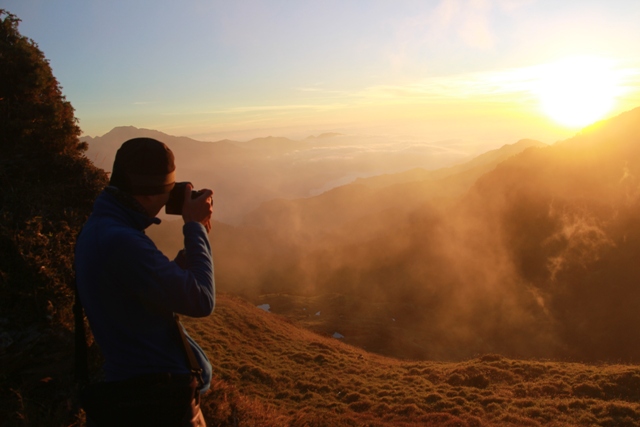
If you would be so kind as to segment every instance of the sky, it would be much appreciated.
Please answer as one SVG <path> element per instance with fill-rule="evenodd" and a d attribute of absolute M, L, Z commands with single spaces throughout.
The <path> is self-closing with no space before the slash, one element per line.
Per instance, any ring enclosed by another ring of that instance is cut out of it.
<path fill-rule="evenodd" d="M 530 137 L 549 143 L 572 136 L 588 123 L 640 106 L 640 3 L 636 0 L 281 0 L 108 0 L 0 0 L 0 6 L 21 18 L 20 33 L 34 40 L 45 54 L 86 135 L 100 136 L 117 126 L 135 126 L 203 140 L 242 139 L 269 135 L 301 138 L 326 132 L 336 132 L 419 139 L 424 141 L 463 140 L 490 148 Z"/>

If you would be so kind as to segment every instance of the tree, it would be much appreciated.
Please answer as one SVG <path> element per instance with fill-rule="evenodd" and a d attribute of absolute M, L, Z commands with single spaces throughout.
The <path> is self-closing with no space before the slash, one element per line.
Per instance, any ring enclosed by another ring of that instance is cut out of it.
<path fill-rule="evenodd" d="M 0 10 L 0 148 L 5 155 L 14 154 L 16 150 L 33 155 L 45 155 L 55 153 L 73 153 L 85 147 L 77 141 L 80 131 L 71 105 L 62 94 L 59 83 L 53 75 L 49 63 L 34 41 L 21 35 L 18 30 L 19 18 L 3 9 Z"/>
<path fill-rule="evenodd" d="M 90 212 L 93 201 L 100 190 L 106 185 L 108 175 L 102 170 L 97 168 L 82 154 L 85 147 L 79 141 L 80 130 L 71 105 L 65 98 L 47 60 L 34 41 L 22 36 L 18 30 L 19 18 L 0 8 L 0 293 L 3 297 L 0 306 L 6 314 L 15 313 L 25 320 L 53 318 L 61 320 L 60 313 L 70 313 L 66 308 L 70 300 L 69 282 L 72 277 L 73 242 L 76 234 Z"/>
<path fill-rule="evenodd" d="M 3 371 L 0 390 L 13 390 L 10 394 L 0 392 L 0 410 L 7 425 L 68 425 L 77 418 L 68 411 L 74 385 L 70 375 L 73 344 L 71 304 L 73 300 L 73 252 L 76 235 L 89 214 L 96 195 L 107 184 L 107 174 L 93 165 L 83 154 L 83 145 L 79 143 L 80 130 L 71 105 L 65 98 L 45 56 L 33 41 L 21 35 L 18 30 L 19 18 L 0 8 L 0 303 L 2 343 L 0 364 L 9 368 Z M 57 393 L 41 391 L 41 378 L 48 378 Z M 39 405 L 22 405 L 31 401 Z"/>

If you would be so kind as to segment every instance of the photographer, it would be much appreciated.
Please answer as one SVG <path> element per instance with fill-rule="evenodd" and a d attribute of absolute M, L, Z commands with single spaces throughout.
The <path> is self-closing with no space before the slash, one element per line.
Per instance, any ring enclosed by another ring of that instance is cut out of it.
<path fill-rule="evenodd" d="M 126 384 L 129 380 L 169 377 L 173 380 L 191 375 L 195 371 L 190 367 L 189 358 L 196 360 L 202 372 L 198 390 L 201 394 L 209 388 L 211 379 L 211 366 L 203 350 L 176 324 L 175 313 L 193 317 L 204 317 L 212 313 L 215 303 L 215 289 L 212 257 L 208 235 L 212 210 L 212 190 L 202 190 L 193 199 L 191 184 L 186 184 L 182 205 L 184 248 L 173 261 L 169 260 L 143 232 L 148 226 L 161 222 L 156 216 L 165 205 L 175 184 L 175 169 L 173 152 L 163 143 L 150 138 L 135 138 L 124 143 L 117 152 L 109 185 L 96 199 L 93 210 L 78 239 L 75 256 L 77 291 L 95 338 L 105 359 L 104 368 L 106 382 Z M 199 409 L 199 394 L 195 393 L 197 409 L 189 425 L 205 425 Z"/>

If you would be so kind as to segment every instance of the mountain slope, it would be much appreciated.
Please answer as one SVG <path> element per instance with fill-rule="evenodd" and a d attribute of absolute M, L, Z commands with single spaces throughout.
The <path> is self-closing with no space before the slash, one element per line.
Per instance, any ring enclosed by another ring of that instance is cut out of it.
<path fill-rule="evenodd" d="M 398 184 L 407 191 L 401 194 L 393 185 L 378 191 L 355 185 L 335 189 L 325 195 L 304 201 L 308 212 L 292 221 L 280 221 L 283 229 L 249 226 L 214 229 L 212 240 L 221 290 L 241 293 L 260 303 L 271 303 L 278 314 L 297 320 L 292 303 L 274 304 L 283 297 L 274 294 L 290 294 L 290 300 L 340 294 L 358 302 L 349 311 L 367 318 L 377 304 L 388 319 L 402 312 L 402 329 L 389 322 L 371 323 L 345 339 L 383 354 L 417 359 L 461 360 L 479 353 L 498 353 L 510 357 L 536 357 L 591 361 L 636 361 L 640 350 L 639 330 L 640 315 L 636 307 L 640 297 L 640 269 L 637 262 L 640 256 L 640 152 L 640 108 L 584 130 L 573 138 L 548 147 L 533 147 L 508 159 L 480 178 L 464 196 L 449 202 L 424 196 L 425 188 L 423 183 Z M 329 310 L 330 303 L 321 309 L 328 315 L 303 324 L 313 330 L 327 332 L 327 326 L 341 323 L 340 313 Z M 368 198 L 381 203 L 344 222 L 344 211 Z M 387 190 L 410 208 L 384 204 L 383 192 Z M 391 336 L 396 346 L 372 344 Z M 299 209 L 292 201 L 286 209 Z"/>
<path fill-rule="evenodd" d="M 399 426 L 504 426 L 543 425 L 568 426 L 581 424 L 614 425 L 636 425 L 640 420 L 640 367 L 619 365 L 601 366 L 566 363 L 513 360 L 497 355 L 486 355 L 459 363 L 401 361 L 381 357 L 344 344 L 340 340 L 310 333 L 276 315 L 265 312 L 235 297 L 219 294 L 217 310 L 208 318 L 186 320 L 189 333 L 202 343 L 213 364 L 215 378 L 212 393 L 204 398 L 203 404 L 207 421 L 235 418 L 238 425 L 252 425 L 252 419 L 264 426 L 352 426 L 356 425 Z"/>
<path fill-rule="evenodd" d="M 353 294 L 399 303 L 409 300 L 422 309 L 415 314 L 416 334 L 438 337 L 436 343 L 449 342 L 452 348 L 496 352 L 509 355 L 545 357 L 568 357 L 580 360 L 636 360 L 640 349 L 639 330 L 628 325 L 640 324 L 635 304 L 640 298 L 638 258 L 640 245 L 640 192 L 640 108 L 587 128 L 573 138 L 549 147 L 532 148 L 505 161 L 479 179 L 474 187 L 456 204 L 444 209 L 426 206 L 407 215 L 371 217 L 366 223 L 388 224 L 372 234 L 366 234 L 364 221 L 347 225 L 333 234 L 341 238 L 307 254 L 305 261 L 312 266 L 306 272 L 317 280 L 314 289 L 345 290 Z M 443 357 L 432 350 L 424 353 L 424 357 Z M 341 237 L 357 234 L 358 239 Z"/>
<path fill-rule="evenodd" d="M 640 349 L 637 329 L 627 326 L 640 323 L 634 302 L 640 298 L 638 258 L 640 254 L 640 221 L 637 214 L 640 204 L 638 189 L 640 185 L 640 109 L 635 109 L 610 120 L 596 124 L 570 139 L 559 143 L 549 149 L 529 151 L 509 162 L 504 163 L 478 181 L 467 202 L 467 213 L 476 218 L 492 233 L 499 236 L 504 250 L 511 255 L 515 274 L 535 289 L 538 304 L 547 313 L 563 343 L 577 355 L 588 355 L 592 360 L 625 358 L 635 360 Z"/>

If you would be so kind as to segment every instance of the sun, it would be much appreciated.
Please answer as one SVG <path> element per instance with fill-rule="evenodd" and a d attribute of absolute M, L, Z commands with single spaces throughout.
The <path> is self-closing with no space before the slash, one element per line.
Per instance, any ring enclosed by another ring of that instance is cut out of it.
<path fill-rule="evenodd" d="M 543 66 L 536 90 L 542 111 L 553 120 L 564 126 L 571 128 L 579 128 L 599 120 L 613 108 L 619 90 L 618 79 L 614 70 L 612 61 L 598 57 L 572 57 Z"/>

